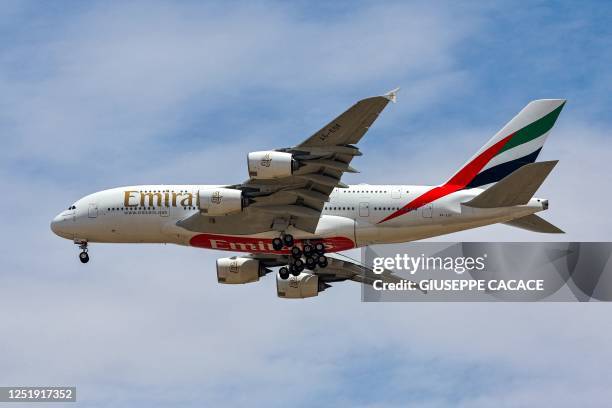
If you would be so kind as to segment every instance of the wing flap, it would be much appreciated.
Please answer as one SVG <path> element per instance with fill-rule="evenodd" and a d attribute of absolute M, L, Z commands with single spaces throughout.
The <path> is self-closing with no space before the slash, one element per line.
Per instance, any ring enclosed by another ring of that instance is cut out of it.
<path fill-rule="evenodd" d="M 305 206 L 293 205 L 272 205 L 268 206 L 256 206 L 250 207 L 254 210 L 258 210 L 272 214 L 276 214 L 281 215 L 287 214 L 298 217 L 303 217 L 314 218 L 318 219 L 320 215 L 319 211 L 309 208 Z"/>

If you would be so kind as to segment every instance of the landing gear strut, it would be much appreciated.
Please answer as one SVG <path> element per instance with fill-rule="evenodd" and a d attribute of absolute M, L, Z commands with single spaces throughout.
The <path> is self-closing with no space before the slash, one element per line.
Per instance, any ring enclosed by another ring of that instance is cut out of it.
<path fill-rule="evenodd" d="M 79 259 L 82 263 L 86 263 L 89 262 L 88 247 L 87 241 L 83 241 L 79 243 L 78 244 L 81 251 L 79 254 Z"/>

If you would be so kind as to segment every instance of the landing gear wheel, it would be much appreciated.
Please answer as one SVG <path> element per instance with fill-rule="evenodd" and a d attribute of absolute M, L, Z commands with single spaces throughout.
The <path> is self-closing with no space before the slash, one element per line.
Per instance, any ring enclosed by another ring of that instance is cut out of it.
<path fill-rule="evenodd" d="M 311 257 L 307 257 L 305 263 L 306 270 L 307 269 L 311 270 L 315 269 L 316 265 L 317 265 L 317 261 L 316 259 Z"/>
<path fill-rule="evenodd" d="M 311 256 L 314 251 L 314 247 L 312 245 L 308 244 L 306 244 L 305 246 L 304 244 L 303 250 L 304 256 L 308 257 Z"/>
<path fill-rule="evenodd" d="M 317 262 L 318 266 L 322 268 L 325 268 L 328 264 L 328 262 L 327 257 L 323 256 L 319 256 Z"/>
<path fill-rule="evenodd" d="M 296 260 L 296 262 L 292 265 L 290 267 L 290 273 L 294 276 L 299 276 L 300 274 L 304 269 L 304 263 L 300 260 Z"/>
<path fill-rule="evenodd" d="M 292 235 L 290 234 L 284 234 L 282 238 L 283 243 L 286 247 L 290 248 L 294 246 L 294 239 Z"/>
<path fill-rule="evenodd" d="M 314 247 L 315 250 L 318 254 L 323 255 L 325 252 L 325 245 L 321 242 L 317 243 L 316 243 Z"/>
<path fill-rule="evenodd" d="M 288 268 L 286 267 L 281 267 L 279 270 L 279 274 L 281 278 L 281 279 L 285 280 L 289 278 L 290 273 Z"/>
<path fill-rule="evenodd" d="M 294 245 L 291 249 L 291 255 L 296 259 L 300 259 L 302 255 L 302 251 L 299 247 L 295 246 Z"/>
<path fill-rule="evenodd" d="M 87 263 L 89 260 L 89 256 L 87 252 L 84 251 L 79 254 L 79 258 L 82 263 Z"/>
<path fill-rule="evenodd" d="M 88 245 L 87 241 L 75 241 L 74 243 L 78 245 L 81 250 L 80 254 L 79 255 L 79 260 L 83 263 L 87 263 L 89 260 L 88 249 Z"/>
<path fill-rule="evenodd" d="M 279 238 L 277 237 L 272 240 L 272 245 L 274 250 L 278 251 L 282 250 L 283 246 L 283 241 Z"/>

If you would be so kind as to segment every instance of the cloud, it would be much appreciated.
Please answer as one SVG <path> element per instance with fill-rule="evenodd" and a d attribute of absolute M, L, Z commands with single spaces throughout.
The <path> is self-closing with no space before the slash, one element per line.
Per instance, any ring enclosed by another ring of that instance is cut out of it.
<path fill-rule="evenodd" d="M 359 87 L 361 97 L 366 96 L 361 90 L 365 81 L 381 82 L 374 92 L 382 92 L 407 76 L 418 76 L 433 87 L 437 76 L 447 77 L 452 66 L 451 47 L 467 35 L 470 27 L 467 22 L 447 28 L 451 16 L 428 8 L 397 5 L 360 8 L 339 16 L 332 22 L 305 20 L 291 10 L 277 5 L 242 5 L 222 9 L 211 5 L 148 3 L 143 3 L 106 5 L 78 11 L 46 39 L 31 34 L 20 47 L 8 48 L 0 81 L 5 89 L 3 111 L 14 135 L 3 154 L 9 160 L 23 159 L 71 168 L 82 166 L 91 153 L 109 157 L 117 167 L 132 161 L 126 150 L 137 144 L 143 154 L 156 154 L 155 144 L 166 135 L 191 131 L 195 115 L 206 116 L 220 109 L 271 96 L 281 99 L 298 98 L 306 87 L 308 94 L 328 98 L 339 90 Z M 218 135 L 244 138 L 250 136 L 240 126 L 229 129 L 197 122 L 200 138 L 218 144 Z M 23 67 L 40 67 L 24 76 Z M 242 120 L 245 113 L 239 110 L 233 124 Z M 329 102 L 323 100 L 321 105 L 326 116 Z M 172 153 L 172 146 L 181 144 L 175 139 L 165 154 Z M 405 19 L 415 15 L 420 17 L 405 25 Z M 34 26 L 33 31 L 47 31 L 47 27 Z M 420 41 L 425 34 L 427 42 Z"/>

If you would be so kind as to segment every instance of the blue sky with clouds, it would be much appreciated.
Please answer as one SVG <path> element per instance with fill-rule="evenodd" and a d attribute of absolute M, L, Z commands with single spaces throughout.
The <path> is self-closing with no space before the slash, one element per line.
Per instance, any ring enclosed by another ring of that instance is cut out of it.
<path fill-rule="evenodd" d="M 358 285 L 340 283 L 316 298 L 292 303 L 276 298 L 273 278 L 242 288 L 217 285 L 213 261 L 223 253 L 170 246 L 91 245 L 92 262 L 83 268 L 71 243 L 51 235 L 49 220 L 79 197 L 103 188 L 136 183 L 232 183 L 246 178 L 244 156 L 248 151 L 294 145 L 358 99 L 402 86 L 398 103 L 387 108 L 362 142 L 365 155 L 354 162 L 362 173 L 345 177 L 348 182 L 431 184 L 444 180 L 532 98 L 568 98 L 568 103 L 541 157 L 561 161 L 540 192 L 552 201 L 545 217 L 569 232 L 561 240 L 609 240 L 610 161 L 612 32 L 609 26 L 612 8 L 607 2 L 332 2 L 49 2 L 5 1 L 0 4 L 0 186 L 5 193 L 0 205 L 3 233 L 0 249 L 1 384 L 76 384 L 79 388 L 79 406 L 181 406 L 311 405 L 405 406 L 408 401 L 424 406 L 604 406 L 610 398 L 609 306 L 601 304 L 362 304 Z M 446 240 L 553 240 L 505 226 L 493 226 L 439 238 Z"/>

